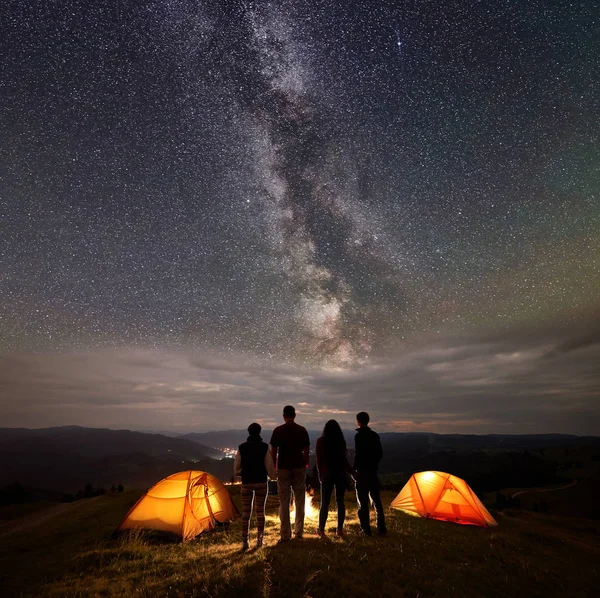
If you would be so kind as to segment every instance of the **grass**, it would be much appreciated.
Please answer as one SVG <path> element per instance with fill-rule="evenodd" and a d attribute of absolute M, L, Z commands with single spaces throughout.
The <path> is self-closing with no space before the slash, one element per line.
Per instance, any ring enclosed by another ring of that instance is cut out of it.
<path fill-rule="evenodd" d="M 10 521 L 16 518 L 25 516 L 35 512 L 47 509 L 58 503 L 47 501 L 34 501 L 36 502 L 31 502 L 19 504 L 5 505 L 0 506 L 0 533 L 2 533 L 2 525 L 6 522 Z"/>
<path fill-rule="evenodd" d="M 600 577 L 596 570 L 600 551 L 598 543 L 599 522 L 579 519 L 572 520 L 533 513 L 516 512 L 497 517 L 500 525 L 492 530 L 416 518 L 394 511 L 388 515 L 389 536 L 366 538 L 359 536 L 355 502 L 351 493 L 347 493 L 347 535 L 343 540 L 332 537 L 336 514 L 330 513 L 328 536 L 320 540 L 315 534 L 315 520 L 307 519 L 305 538 L 278 545 L 277 497 L 269 497 L 265 547 L 240 553 L 241 524 L 238 519 L 227 530 L 203 536 L 189 543 L 164 543 L 141 532 L 113 540 L 109 536 L 140 493 L 134 492 L 82 501 L 38 525 L 0 536 L 0 584 L 3 596 L 224 596 L 302 597 L 334 596 L 357 597 L 368 596 L 594 596 Z M 395 493 L 384 493 L 384 504 L 389 504 Z M 233 488 L 234 500 L 240 505 L 239 488 Z M 251 528 L 251 545 L 255 537 Z"/>

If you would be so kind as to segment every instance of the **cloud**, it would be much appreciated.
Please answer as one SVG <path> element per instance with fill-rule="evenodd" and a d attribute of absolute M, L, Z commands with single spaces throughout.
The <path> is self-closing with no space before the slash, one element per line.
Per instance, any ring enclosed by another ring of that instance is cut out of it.
<path fill-rule="evenodd" d="M 559 344 L 547 353 L 546 357 L 550 358 L 555 357 L 558 355 L 600 344 L 600 329 L 586 334 L 571 338 Z"/>
<path fill-rule="evenodd" d="M 393 355 L 373 361 L 358 369 L 310 369 L 256 359 L 248 355 L 230 355 L 226 358 L 202 353 L 127 349 L 74 353 L 21 354 L 0 357 L 0 415 L 5 425 L 35 427 L 70 424 L 140 429 L 211 430 L 245 427 L 252 420 L 270 426 L 278 422 L 283 404 L 296 404 L 301 423 L 318 430 L 328 417 L 336 417 L 344 427 L 353 427 L 355 412 L 366 409 L 379 430 L 424 431 L 463 433 L 564 433 L 595 434 L 600 433 L 600 390 L 600 347 L 592 338 L 577 342 L 561 337 L 503 338 L 448 338 L 416 342 Z M 553 360 L 544 358 L 554 349 Z"/>

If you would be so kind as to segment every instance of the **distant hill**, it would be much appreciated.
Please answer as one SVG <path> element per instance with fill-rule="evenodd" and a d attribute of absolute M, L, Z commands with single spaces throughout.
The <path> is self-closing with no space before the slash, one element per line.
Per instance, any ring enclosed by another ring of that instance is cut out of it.
<path fill-rule="evenodd" d="M 595 476 L 598 468 L 593 466 L 590 454 L 584 459 L 575 456 L 575 452 L 588 446 L 593 454 L 600 452 L 600 438 L 556 434 L 538 435 L 450 435 L 427 433 L 390 433 L 384 432 L 380 434 L 385 456 L 379 465 L 385 487 L 393 488 L 403 485 L 414 472 L 428 470 L 446 471 L 468 480 L 475 492 L 489 492 L 508 487 L 538 487 L 569 480 L 588 469 L 588 475 Z M 227 430 L 215 432 L 188 434 L 180 437 L 216 447 L 234 449 L 247 438 L 247 430 Z M 312 430 L 309 434 L 313 451 L 309 473 L 316 484 L 314 446 L 321 432 Z M 355 430 L 344 430 L 350 457 L 352 463 Z M 262 438 L 268 443 L 272 431 L 267 429 Z M 586 463 L 585 467 L 575 468 L 579 462 Z M 568 462 L 573 462 L 571 469 L 567 469 Z"/>
<path fill-rule="evenodd" d="M 36 430 L 0 428 L 0 486 L 7 485 L 17 480 L 24 485 L 73 493 L 89 481 L 97 485 L 110 485 L 118 482 L 128 486 L 147 487 L 169 474 L 185 469 L 201 469 L 222 477 L 230 478 L 231 463 L 219 461 L 223 453 L 215 449 L 183 439 L 123 430 L 87 428 L 69 426 Z"/>
<path fill-rule="evenodd" d="M 466 480 L 476 493 L 492 492 L 502 488 L 520 487 L 525 488 L 546 486 L 584 477 L 593 478 L 599 474 L 599 463 L 595 459 L 600 450 L 600 438 L 559 435 L 530 435 L 524 436 L 494 435 L 480 436 L 458 435 L 383 435 L 384 457 L 380 465 L 380 471 L 383 475 L 384 485 L 390 487 L 406 482 L 412 473 L 425 470 L 434 470 L 450 472 Z"/>
<path fill-rule="evenodd" d="M 222 449 L 235 448 L 247 438 L 247 430 L 229 430 L 170 437 L 161 434 L 71 426 L 42 429 L 0 428 L 0 488 L 18 481 L 24 486 L 73 493 L 89 482 L 96 486 L 110 487 L 114 483 L 129 487 L 146 488 L 168 475 L 186 469 L 198 469 L 208 471 L 224 481 L 232 478 L 232 464 L 230 459 L 223 459 Z M 543 486 L 561 479 L 569 479 L 588 470 L 594 475 L 597 468 L 589 455 L 584 459 L 568 454 L 579 447 L 600 445 L 600 439 L 561 435 L 443 435 L 424 433 L 381 433 L 385 456 L 380 465 L 380 472 L 389 476 L 387 485 L 401 484 L 412 472 L 433 469 L 450 472 L 466 479 L 476 491 L 491 491 L 499 488 Z M 352 459 L 355 431 L 346 429 L 345 434 Z M 313 448 L 321 431 L 309 431 Z M 272 430 L 265 430 L 263 437 L 268 443 Z"/>
<path fill-rule="evenodd" d="M 557 446 L 574 446 L 600 442 L 600 437 L 583 437 L 571 435 L 557 434 L 522 435 L 508 435 L 495 434 L 481 435 L 418 433 L 385 433 L 380 433 L 383 444 L 391 448 L 395 446 L 403 445 L 409 448 L 421 448 L 426 446 L 431 450 L 482 450 L 486 449 L 503 450 L 533 450 Z"/>
<path fill-rule="evenodd" d="M 193 433 L 185 434 L 177 437 L 221 449 L 234 449 L 247 440 L 248 434 L 247 429 L 231 429 L 221 431 Z M 312 446 L 314 446 L 318 437 L 322 436 L 322 430 L 308 430 Z M 355 431 L 344 430 L 344 432 L 349 448 L 353 442 Z M 273 428 L 264 428 L 262 434 L 263 440 L 268 443 L 270 440 Z"/>
<path fill-rule="evenodd" d="M 461 450 L 465 451 L 490 449 L 499 450 L 532 450 L 557 446 L 576 446 L 600 442 L 600 437 L 582 437 L 570 435 L 554 434 L 528 435 L 476 435 L 421 433 L 410 433 L 380 432 L 383 447 L 393 450 L 400 449 L 417 452 L 421 454 L 439 450 Z M 230 429 L 229 430 L 191 433 L 177 437 L 220 449 L 235 448 L 247 439 L 247 429 Z M 354 438 L 356 431 L 352 430 L 343 430 L 349 449 L 353 448 Z M 317 438 L 321 436 L 323 430 L 309 430 L 311 445 L 314 446 Z M 263 429 L 262 437 L 265 442 L 269 442 L 273 429 Z"/>
<path fill-rule="evenodd" d="M 178 438 L 221 449 L 232 449 L 236 448 L 247 439 L 248 434 L 246 430 L 225 430 L 224 431 L 197 433 L 190 433 L 178 436 Z M 268 443 L 271 431 L 269 429 L 268 437 L 263 434 L 263 439 Z"/>
<path fill-rule="evenodd" d="M 182 438 L 170 437 L 154 433 L 145 433 L 126 430 L 114 430 L 103 428 L 90 428 L 75 426 L 66 426 L 40 429 L 10 428 L 0 428 L 0 448 L 6 443 L 21 443 L 18 448 L 24 448 L 35 445 L 36 441 L 45 443 L 49 446 L 59 449 L 66 447 L 70 450 L 74 450 L 78 455 L 90 458 L 97 458 L 112 455 L 135 452 L 140 452 L 154 456 L 165 455 L 171 453 L 190 459 L 207 457 L 220 458 L 223 454 L 214 448 L 195 442 L 191 443 Z"/>

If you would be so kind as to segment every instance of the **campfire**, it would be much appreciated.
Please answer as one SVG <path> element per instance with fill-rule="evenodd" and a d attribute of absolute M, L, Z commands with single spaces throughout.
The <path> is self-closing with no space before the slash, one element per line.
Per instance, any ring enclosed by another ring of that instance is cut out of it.
<path fill-rule="evenodd" d="M 319 515 L 319 508 L 314 506 L 312 503 L 314 497 L 306 491 L 305 498 L 305 519 L 317 520 Z M 290 514 L 292 518 L 295 518 L 295 502 L 292 497 L 292 501 Z"/>

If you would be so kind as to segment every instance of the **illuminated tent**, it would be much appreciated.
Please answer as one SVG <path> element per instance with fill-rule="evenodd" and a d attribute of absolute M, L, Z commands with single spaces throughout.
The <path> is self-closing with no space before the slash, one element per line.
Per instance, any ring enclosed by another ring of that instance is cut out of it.
<path fill-rule="evenodd" d="M 450 474 L 436 471 L 427 471 L 413 474 L 407 483 L 393 501 L 390 506 L 414 515 L 435 519 L 488 527 L 497 525 L 497 523 L 464 480 Z"/>
<path fill-rule="evenodd" d="M 131 509 L 118 527 L 117 531 L 138 528 L 174 533 L 185 541 L 193 538 L 202 532 L 216 527 L 216 522 L 223 523 L 230 521 L 239 514 L 232 501 L 229 492 L 217 478 L 205 472 L 191 470 L 174 474 L 160 481 L 143 495 Z"/>

